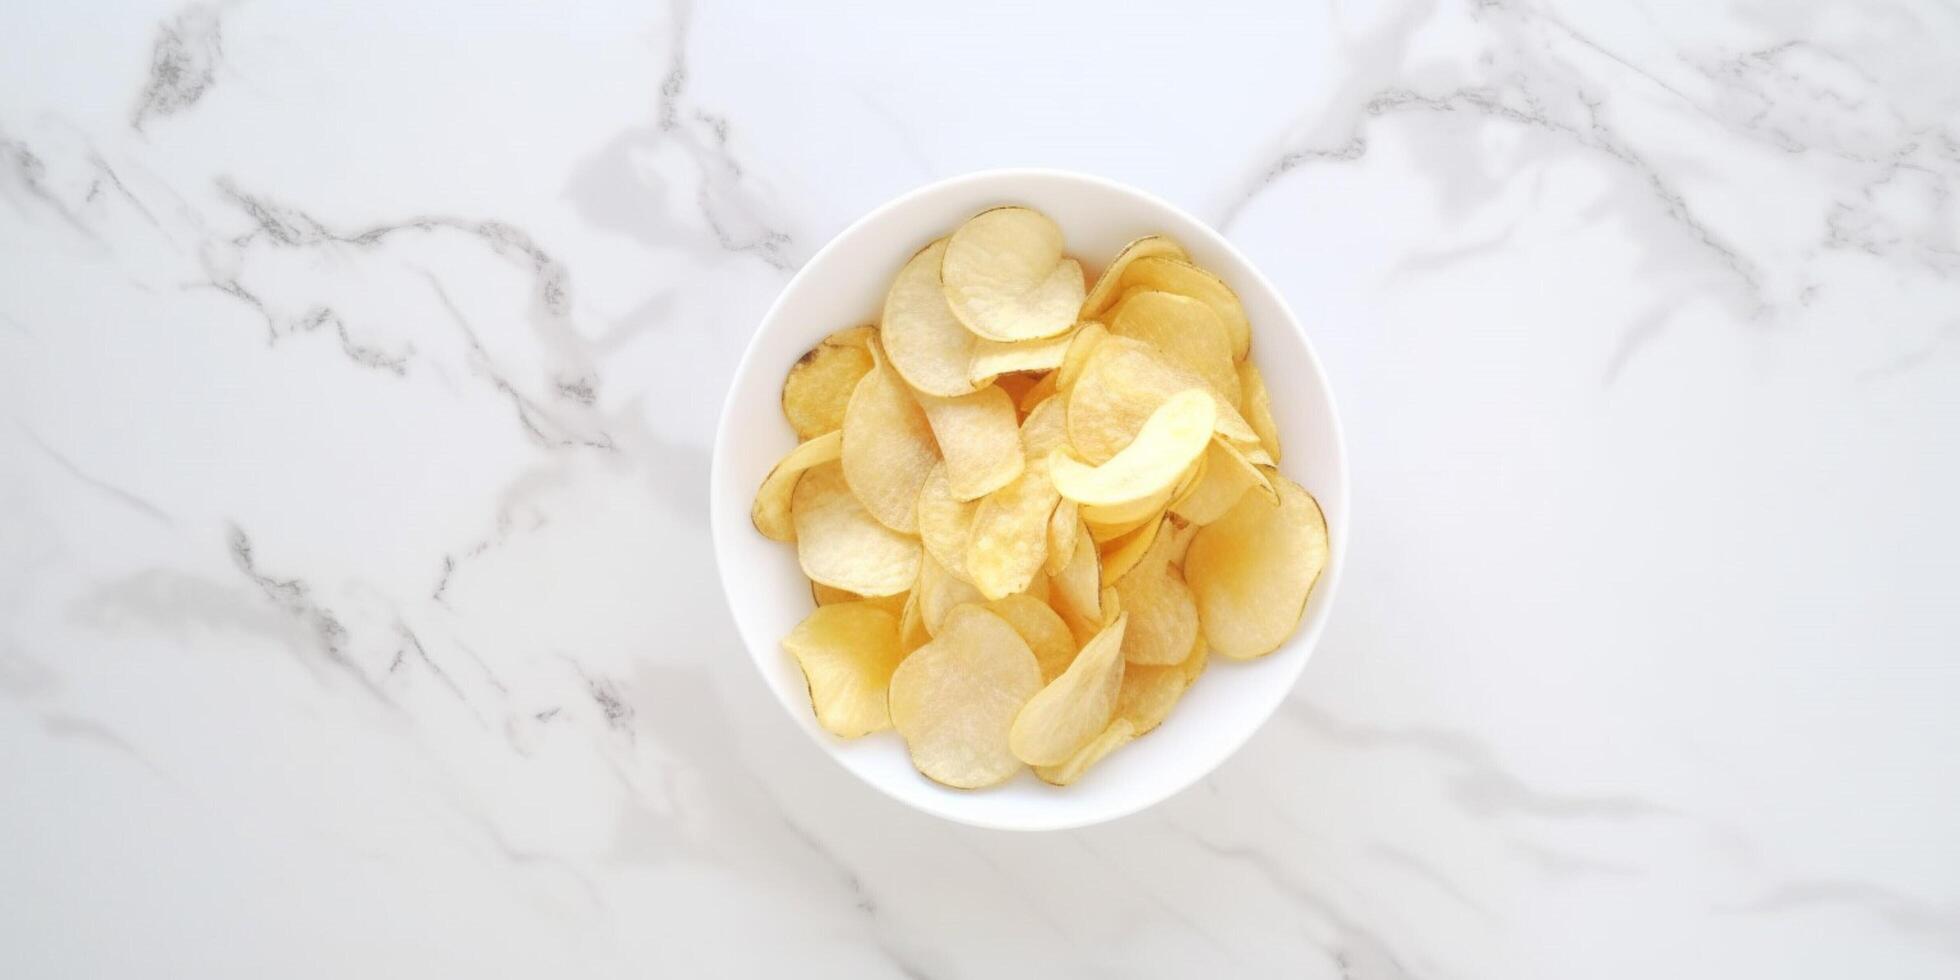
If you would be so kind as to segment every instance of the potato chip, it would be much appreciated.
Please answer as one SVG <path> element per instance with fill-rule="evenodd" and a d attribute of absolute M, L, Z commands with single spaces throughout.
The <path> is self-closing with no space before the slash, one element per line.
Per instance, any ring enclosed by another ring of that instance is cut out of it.
<path fill-rule="evenodd" d="M 1017 411 L 1022 411 L 1021 407 L 1022 399 L 1048 375 L 1029 372 L 1004 373 L 993 381 L 1002 389 L 1016 405 Z"/>
<path fill-rule="evenodd" d="M 940 632 L 947 616 L 959 605 L 984 602 L 984 598 L 974 586 L 950 574 L 928 553 L 921 558 L 918 581 L 913 590 L 919 597 L 920 614 L 927 632 L 935 636 Z"/>
<path fill-rule="evenodd" d="M 1164 505 L 1176 483 L 1210 443 L 1217 414 L 1217 399 L 1207 391 L 1187 390 L 1172 396 L 1154 411 L 1128 445 L 1100 465 L 1089 466 L 1058 449 L 1049 456 L 1049 473 L 1059 494 L 1086 507 L 1111 508 L 1120 505 L 1154 500 L 1145 511 Z M 1131 513 L 1113 518 L 1120 521 L 1138 516 Z"/>
<path fill-rule="evenodd" d="M 1163 512 L 1159 509 L 1146 511 L 1140 516 L 1114 523 L 1100 523 L 1083 520 L 1091 537 L 1099 547 L 1130 534 L 1142 526 L 1162 520 Z"/>
<path fill-rule="evenodd" d="M 1073 501 L 1061 500 L 1051 515 L 1047 531 L 1048 537 L 1047 552 L 1044 562 L 1044 572 L 1050 576 L 1059 575 L 1075 552 L 1075 537 L 1081 525 L 1077 506 Z"/>
<path fill-rule="evenodd" d="M 1122 718 L 1116 718 L 1097 736 L 1067 760 L 1059 765 L 1032 767 L 1039 779 L 1056 786 L 1068 786 L 1080 778 L 1088 769 L 1114 751 L 1133 740 L 1137 734 L 1132 723 Z"/>
<path fill-rule="evenodd" d="M 1042 688 L 1039 664 L 1026 643 L 1006 620 L 978 605 L 959 606 L 946 620 L 938 636 L 906 657 L 892 675 L 888 696 L 892 722 L 905 741 L 915 767 L 930 779 L 955 788 L 972 789 L 996 784 L 1013 776 L 1022 766 L 1009 747 L 1010 732 L 1023 706 Z"/>
<path fill-rule="evenodd" d="M 918 397 L 944 461 L 950 491 L 955 500 L 973 501 L 1019 477 L 1025 464 L 1018 415 L 1012 401 L 1002 389 L 992 385 L 953 399 L 921 393 Z"/>
<path fill-rule="evenodd" d="M 1031 595 L 1023 593 L 986 603 L 986 607 L 1007 621 L 1026 642 L 1037 658 L 1044 684 L 1059 676 L 1076 657 L 1077 645 L 1071 632 L 1061 617 L 1043 601 Z"/>
<path fill-rule="evenodd" d="M 1164 522 L 1160 520 L 1145 523 L 1126 534 L 1103 544 L 1099 547 L 1103 581 L 1110 584 L 1118 581 L 1134 567 L 1154 542 Z"/>
<path fill-rule="evenodd" d="M 1124 273 L 1130 264 L 1139 259 L 1149 257 L 1167 257 L 1183 260 L 1187 258 L 1186 253 L 1175 241 L 1166 236 L 1154 235 L 1137 239 L 1127 244 L 1102 272 L 1086 296 L 1080 314 L 1083 319 L 1095 318 L 1115 304 Z"/>
<path fill-rule="evenodd" d="M 1016 399 L 1017 407 L 1024 417 L 1030 413 L 1034 407 L 1051 397 L 1056 391 L 1058 372 L 1050 372 L 1041 376 L 1029 389 Z"/>
<path fill-rule="evenodd" d="M 823 728 L 843 738 L 854 738 L 891 726 L 886 693 L 894 670 L 903 658 L 897 620 L 887 611 L 870 602 L 860 601 L 818 607 L 784 638 L 781 646 L 795 658 L 805 677 L 815 714 Z"/>
<path fill-rule="evenodd" d="M 879 365 L 860 379 L 847 407 L 842 432 L 842 460 L 844 476 L 866 511 L 889 528 L 909 534 L 917 532 L 916 499 L 927 475 L 941 457 L 925 413 L 899 376 L 886 365 Z"/>
<path fill-rule="evenodd" d="M 1190 653 L 1199 636 L 1199 618 L 1195 600 L 1181 573 L 1169 560 L 1174 535 L 1159 531 L 1146 552 L 1128 573 L 1116 579 L 1114 585 L 1130 624 L 1124 642 L 1124 658 L 1132 663 L 1152 665 L 1168 665 L 1177 663 Z"/>
<path fill-rule="evenodd" d="M 801 444 L 780 460 L 763 481 L 752 504 L 752 523 L 764 536 L 773 540 L 786 542 L 794 540 L 795 532 L 791 516 L 792 493 L 802 474 L 812 467 L 836 460 L 841 456 L 841 433 L 831 431 Z"/>
<path fill-rule="evenodd" d="M 1060 228 L 1048 217 L 1027 207 L 992 208 L 970 219 L 954 233 L 948 243 L 941 270 L 948 304 L 960 321 L 977 336 L 998 341 L 1022 341 L 1053 336 L 1073 327 L 1085 293 L 1080 264 L 1063 256 L 1064 241 Z"/>
<path fill-rule="evenodd" d="M 918 575 L 921 551 L 918 539 L 894 531 L 871 517 L 845 483 L 840 462 L 829 462 L 808 470 L 797 483 L 792 496 L 792 513 L 799 563 L 810 580 L 871 597 L 894 595 L 911 588 Z"/>
<path fill-rule="evenodd" d="M 1020 594 L 1031 596 L 1046 604 L 1050 602 L 1050 588 L 1048 576 L 1038 574 L 1031 581 L 1026 591 Z"/>
<path fill-rule="evenodd" d="M 1042 461 L 1055 450 L 1068 446 L 1066 423 L 1066 405 L 1063 399 L 1052 397 L 1030 409 L 1021 426 L 1021 437 L 1024 449 L 1030 461 Z"/>
<path fill-rule="evenodd" d="M 803 355 L 791 368 L 785 378 L 781 398 L 782 411 L 800 440 L 809 440 L 841 428 L 846 406 L 857 383 L 873 366 L 868 346 L 874 328 L 861 326 L 833 333 Z"/>
<path fill-rule="evenodd" d="M 1075 334 L 1070 331 L 1052 337 L 1016 342 L 1001 342 L 976 337 L 967 369 L 968 376 L 977 386 L 986 379 L 1012 372 L 1051 371 L 1058 367 Z"/>
<path fill-rule="evenodd" d="M 1206 475 L 1208 468 L 1208 453 L 1203 453 L 1188 467 L 1175 486 L 1165 509 L 1182 504 L 1192 496 Z"/>
<path fill-rule="evenodd" d="M 976 511 L 963 562 L 969 578 L 989 600 L 1027 590 L 1035 575 L 1042 569 L 1046 557 L 1047 525 L 1059 498 L 1043 464 L 1031 461 L 1022 474 L 1009 484 L 982 498 Z"/>
<path fill-rule="evenodd" d="M 1171 563 L 1182 567 L 1190 542 L 1201 526 L 1190 522 L 1180 523 L 1174 519 L 1171 533 L 1170 559 Z"/>
<path fill-rule="evenodd" d="M 1238 405 L 1241 387 L 1229 335 L 1216 314 L 1206 304 L 1186 296 L 1154 290 L 1143 290 L 1126 295 L 1109 320 L 1109 333 L 1144 341 L 1160 352 L 1169 363 L 1181 367 L 1205 381 L 1228 405 Z"/>
<path fill-rule="evenodd" d="M 848 602 L 866 602 L 891 614 L 896 618 L 900 616 L 904 606 L 910 599 L 910 592 L 887 596 L 867 598 L 851 592 L 816 582 L 810 582 L 814 605 L 819 607 Z"/>
<path fill-rule="evenodd" d="M 932 636 L 924 625 L 918 593 L 916 589 L 907 594 L 899 619 L 900 646 L 903 654 L 908 655 L 931 640 Z"/>
<path fill-rule="evenodd" d="M 1062 571 L 1053 575 L 1050 581 L 1050 603 L 1068 625 L 1078 644 L 1085 642 L 1102 627 L 1100 558 L 1091 536 L 1086 529 L 1079 529 L 1075 537 L 1074 551 Z"/>
<path fill-rule="evenodd" d="M 1280 441 L 1272 412 L 1270 398 L 1261 373 L 1251 360 L 1245 360 L 1238 365 L 1241 394 L 1241 413 L 1255 433 L 1268 458 L 1258 461 L 1264 465 L 1276 465 L 1281 457 Z"/>
<path fill-rule="evenodd" d="M 1095 346 L 1072 387 L 1067 387 L 1066 423 L 1071 449 L 1091 465 L 1105 462 L 1128 445 L 1153 413 L 1170 398 L 1187 390 L 1211 391 L 1200 378 L 1163 360 L 1149 345 L 1135 339 L 1110 335 Z M 1216 404 L 1216 430 L 1229 438 L 1251 443 L 1258 439 L 1232 405 Z"/>
<path fill-rule="evenodd" d="M 1257 493 L 1248 493 L 1223 518 L 1196 533 L 1184 561 L 1185 577 L 1194 592 L 1205 636 L 1213 650 L 1229 658 L 1246 659 L 1267 654 L 1278 648 L 1296 629 L 1311 590 L 1328 560 L 1329 549 L 1326 522 L 1316 502 L 1306 491 L 1283 477 L 1273 477 L 1278 504 Z"/>
<path fill-rule="evenodd" d="M 1123 614 L 1121 595 L 1113 586 L 1105 586 L 1102 590 L 1100 601 L 1102 613 L 1102 624 L 1105 628 Z"/>
<path fill-rule="evenodd" d="M 1189 495 L 1169 508 L 1174 514 L 1199 525 L 1214 523 L 1233 507 L 1245 493 L 1256 488 L 1270 498 L 1276 499 L 1275 493 L 1265 475 L 1223 440 L 1213 439 L 1206 452 L 1207 461 L 1204 475 Z"/>
<path fill-rule="evenodd" d="M 1121 616 L 1085 644 L 1065 671 L 1028 700 L 1015 719 L 1010 731 L 1010 747 L 1015 757 L 1031 765 L 1057 765 L 1063 763 L 1103 731 L 1113 716 L 1125 662 L 1121 653 L 1127 620 Z"/>
<path fill-rule="evenodd" d="M 1054 373 L 1057 390 L 1065 391 L 1072 387 L 1097 345 L 1109 335 L 1106 328 L 1101 322 L 1089 321 L 1080 325 L 1072 335 L 1071 343 L 1066 350 L 1063 360 Z"/>
<path fill-rule="evenodd" d="M 959 322 L 948 306 L 940 279 L 940 267 L 948 242 L 943 239 L 928 246 L 907 261 L 893 281 L 885 300 L 880 331 L 882 350 L 898 374 L 915 389 L 926 394 L 947 397 L 961 396 L 991 383 L 992 374 L 969 375 L 977 338 Z"/>
<path fill-rule="evenodd" d="M 1188 262 L 1165 256 L 1154 256 L 1139 259 L 1129 264 L 1121 276 L 1121 285 L 1126 288 L 1138 286 L 1180 294 L 1200 301 L 1211 307 L 1227 331 L 1235 361 L 1245 359 L 1250 347 L 1250 327 L 1241 302 L 1229 286 L 1212 274 Z"/>
<path fill-rule="evenodd" d="M 951 575 L 964 581 L 968 579 L 964 566 L 964 555 L 978 501 L 960 501 L 953 497 L 946 473 L 946 464 L 942 462 L 930 471 L 917 499 L 917 519 L 920 538 L 927 553 Z"/>

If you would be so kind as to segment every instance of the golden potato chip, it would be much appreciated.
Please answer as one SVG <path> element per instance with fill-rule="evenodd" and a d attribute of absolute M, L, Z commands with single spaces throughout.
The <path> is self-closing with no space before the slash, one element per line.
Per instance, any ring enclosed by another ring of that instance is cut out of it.
<path fill-rule="evenodd" d="M 1148 522 L 1120 537 L 1102 544 L 1099 550 L 1103 582 L 1110 583 L 1118 581 L 1138 563 L 1156 539 L 1164 522 L 1160 520 Z"/>
<path fill-rule="evenodd" d="M 973 789 L 996 784 L 1010 778 L 1022 766 L 1009 746 L 1009 734 L 1021 709 L 1042 687 L 1039 665 L 1032 651 L 1012 626 L 996 614 L 976 605 L 958 607 L 947 619 L 938 637 L 906 656 L 892 675 L 889 691 L 890 718 L 905 742 L 915 767 L 930 779 L 955 788 Z"/>
<path fill-rule="evenodd" d="M 859 601 L 818 607 L 783 639 L 782 647 L 795 658 L 805 677 L 815 714 L 823 728 L 843 738 L 854 738 L 891 726 L 886 694 L 892 674 L 903 657 L 897 620 L 887 611 L 870 602 Z"/>
<path fill-rule="evenodd" d="M 759 488 L 752 506 L 752 523 L 764 536 L 777 541 L 791 542 L 796 536 L 791 515 L 792 493 L 802 474 L 811 467 L 837 460 L 841 454 L 841 434 L 832 430 L 797 446 L 773 467 Z"/>
<path fill-rule="evenodd" d="M 964 566 L 964 555 L 974 516 L 979 506 L 978 501 L 963 501 L 954 499 L 946 473 L 946 464 L 942 462 L 930 471 L 917 500 L 917 518 L 920 537 L 927 553 L 951 575 L 964 581 L 968 579 Z"/>
<path fill-rule="evenodd" d="M 1115 587 L 1130 624 L 1124 642 L 1124 656 L 1129 662 L 1150 665 L 1175 665 L 1190 653 L 1199 636 L 1199 618 L 1195 600 L 1179 569 L 1169 563 L 1174 535 L 1159 531 L 1146 552 L 1128 573 L 1115 580 Z"/>
<path fill-rule="evenodd" d="M 1191 540 L 1200 528 L 1198 524 L 1186 522 L 1180 523 L 1174 520 L 1171 532 L 1170 561 L 1181 568 Z"/>
<path fill-rule="evenodd" d="M 1208 391 L 1186 390 L 1170 397 L 1153 412 L 1129 444 L 1100 465 L 1090 466 L 1068 455 L 1065 450 L 1055 450 L 1049 457 L 1050 475 L 1059 494 L 1084 506 L 1104 508 L 1162 497 L 1145 510 L 1162 506 L 1176 483 L 1210 443 L 1219 402 Z M 1130 514 L 1114 519 L 1123 520 L 1137 515 Z"/>
<path fill-rule="evenodd" d="M 1041 376 L 1029 389 L 1016 399 L 1017 407 L 1024 416 L 1030 414 L 1033 408 L 1054 395 L 1059 372 L 1050 372 Z"/>
<path fill-rule="evenodd" d="M 1074 336 L 1073 330 L 1052 337 L 1016 342 L 1004 342 L 976 338 L 967 370 L 968 376 L 977 385 L 985 379 L 1013 372 L 1051 371 L 1058 368 Z"/>
<path fill-rule="evenodd" d="M 1051 515 L 1047 531 L 1048 537 L 1047 552 L 1044 562 L 1044 572 L 1050 576 L 1059 575 L 1075 552 L 1075 538 L 1081 523 L 1078 512 L 1078 506 L 1072 501 L 1062 500 Z"/>
<path fill-rule="evenodd" d="M 1074 551 L 1062 571 L 1053 575 L 1050 581 L 1050 603 L 1068 625 L 1078 644 L 1085 642 L 1101 628 L 1102 620 L 1101 603 L 1102 576 L 1099 556 L 1092 538 L 1086 529 L 1079 529 L 1075 537 Z"/>
<path fill-rule="evenodd" d="M 1180 505 L 1190 498 L 1206 475 L 1208 468 L 1208 453 L 1203 453 L 1188 467 L 1175 486 L 1165 509 Z"/>
<path fill-rule="evenodd" d="M 897 374 L 886 365 L 879 365 L 862 377 L 851 397 L 842 428 L 842 462 L 845 479 L 868 513 L 890 528 L 908 534 L 917 532 L 916 499 L 927 475 L 941 457 L 923 409 Z"/>
<path fill-rule="evenodd" d="M 1065 391 L 1072 387 L 1097 345 L 1109 335 L 1106 328 L 1101 322 L 1089 321 L 1080 325 L 1074 333 L 1061 363 L 1054 373 L 1057 389 Z"/>
<path fill-rule="evenodd" d="M 1187 689 L 1203 672 L 1207 666 L 1209 645 L 1201 632 L 1192 652 L 1179 666 L 1185 676 Z"/>
<path fill-rule="evenodd" d="M 1131 724 L 1137 737 L 1145 734 L 1161 724 L 1205 666 L 1206 646 L 1201 636 L 1180 663 L 1168 665 L 1147 665 L 1130 662 L 1125 668 L 1123 680 L 1119 690 L 1116 717 Z"/>
<path fill-rule="evenodd" d="M 1017 411 L 1024 412 L 1023 399 L 1048 376 L 1028 372 L 1004 373 L 997 378 L 994 383 L 1007 393 L 1016 406 Z M 1031 406 L 1036 402 L 1030 401 L 1026 405 Z"/>
<path fill-rule="evenodd" d="M 1030 409 L 1021 426 L 1021 437 L 1024 449 L 1030 461 L 1042 461 L 1053 451 L 1067 446 L 1066 409 L 1065 401 L 1059 398 L 1050 398 Z"/>
<path fill-rule="evenodd" d="M 1068 393 L 1065 417 L 1070 446 L 1079 457 L 1092 464 L 1104 463 L 1130 443 L 1151 415 L 1170 398 L 1187 390 L 1211 391 L 1200 378 L 1163 360 L 1151 346 L 1135 339 L 1110 335 L 1095 346 Z M 1258 438 L 1231 405 L 1216 404 L 1216 430 L 1228 438 L 1254 443 Z"/>
<path fill-rule="evenodd" d="M 928 552 L 921 560 L 918 580 L 913 590 L 919 597 L 920 614 L 927 633 L 937 636 L 951 610 L 963 604 L 984 602 L 984 598 L 974 586 L 950 574 Z"/>
<path fill-rule="evenodd" d="M 1079 779 L 1088 769 L 1115 750 L 1132 741 L 1137 734 L 1131 722 L 1118 717 L 1097 736 L 1060 765 L 1032 767 L 1039 779 L 1056 786 L 1067 786 Z"/>
<path fill-rule="evenodd" d="M 932 636 L 924 625 L 918 593 L 916 589 L 906 594 L 906 602 L 902 608 L 899 620 L 900 645 L 903 654 L 908 655 L 931 640 Z"/>
<path fill-rule="evenodd" d="M 1010 747 L 1015 757 L 1031 765 L 1057 765 L 1065 762 L 1106 728 L 1114 712 L 1124 667 L 1121 650 L 1126 629 L 1126 617 L 1121 616 L 1084 645 L 1064 672 L 1028 700 L 1015 719 L 1010 731 Z"/>
<path fill-rule="evenodd" d="M 851 592 L 816 582 L 810 582 L 814 605 L 819 607 L 848 602 L 866 602 L 891 614 L 896 618 L 900 616 L 904 606 L 910 599 L 910 592 L 887 596 L 867 598 Z"/>
<path fill-rule="evenodd" d="M 997 386 L 990 385 L 966 395 L 950 399 L 922 393 L 918 397 L 944 461 L 950 491 L 955 500 L 975 500 L 1019 477 L 1025 464 L 1018 415 L 1011 399 Z"/>
<path fill-rule="evenodd" d="M 1053 336 L 1073 327 L 1085 293 L 1080 264 L 1063 256 L 1064 239 L 1061 230 L 1049 217 L 1031 209 L 1013 206 L 992 208 L 969 219 L 949 239 L 941 270 L 947 301 L 960 321 L 980 337 L 998 341 L 1022 341 Z"/>
<path fill-rule="evenodd" d="M 1206 451 L 1207 459 L 1204 476 L 1194 487 L 1190 494 L 1170 507 L 1171 512 L 1196 524 L 1211 524 L 1225 515 L 1245 493 L 1257 487 L 1263 494 L 1276 499 L 1275 493 L 1265 475 L 1223 440 L 1214 439 Z"/>
<path fill-rule="evenodd" d="M 1115 304 L 1124 272 L 1131 263 L 1142 258 L 1157 256 L 1186 260 L 1187 256 L 1181 247 L 1167 236 L 1152 235 L 1129 242 L 1102 272 L 1086 296 L 1080 314 L 1083 319 L 1095 318 Z"/>
<path fill-rule="evenodd" d="M 1050 589 L 1048 577 L 1044 575 L 1036 575 L 1031 581 L 1026 591 L 1018 594 L 1024 594 L 1035 598 L 1046 604 L 1050 602 Z"/>
<path fill-rule="evenodd" d="M 1128 535 L 1147 524 L 1154 523 L 1162 519 L 1163 515 L 1161 510 L 1150 510 L 1136 517 L 1116 523 L 1100 523 L 1084 521 L 1090 535 L 1099 547 Z"/>
<path fill-rule="evenodd" d="M 1210 306 L 1227 331 L 1235 361 L 1244 359 L 1250 348 L 1250 326 L 1237 294 L 1214 275 L 1188 262 L 1165 256 L 1139 258 L 1127 266 L 1121 277 L 1122 287 L 1141 286 L 1191 297 Z"/>
<path fill-rule="evenodd" d="M 1261 373 L 1251 360 L 1245 360 L 1238 365 L 1241 393 L 1241 412 L 1255 433 L 1268 458 L 1260 462 L 1266 465 L 1276 465 L 1281 457 L 1280 441 L 1272 412 L 1270 398 Z"/>
<path fill-rule="evenodd" d="M 1142 290 L 1126 296 L 1109 320 L 1109 333 L 1144 341 L 1160 352 L 1168 362 L 1181 367 L 1205 381 L 1228 405 L 1238 405 L 1241 387 L 1229 335 L 1215 313 L 1204 303 L 1186 296 L 1154 290 Z"/>
<path fill-rule="evenodd" d="M 873 329 L 867 325 L 835 332 L 803 355 L 791 368 L 785 378 L 781 398 L 782 411 L 800 440 L 809 440 L 841 428 L 846 406 L 857 383 L 871 369 L 873 362 L 867 346 Z"/>
<path fill-rule="evenodd" d="M 1031 461 L 1018 478 L 980 500 L 969 536 L 964 563 L 969 578 L 989 600 L 1027 590 L 1035 575 L 1042 569 L 1046 557 L 1047 525 L 1059 498 L 1043 464 Z"/>
<path fill-rule="evenodd" d="M 940 279 L 940 266 L 948 244 L 944 238 L 929 245 L 907 261 L 893 281 L 885 301 L 880 331 L 882 350 L 898 374 L 914 388 L 925 394 L 949 397 L 961 396 L 992 382 L 991 375 L 968 375 L 977 338 L 959 322 L 948 306 Z"/>
<path fill-rule="evenodd" d="M 1007 621 L 1031 648 L 1039 663 L 1044 684 L 1059 676 L 1075 658 L 1077 647 L 1073 635 L 1061 617 L 1043 601 L 1031 595 L 1023 593 L 986 603 L 986 607 Z"/>
<path fill-rule="evenodd" d="M 871 597 L 899 594 L 911 588 L 918 575 L 921 551 L 918 539 L 892 530 L 870 516 L 845 482 L 840 462 L 828 462 L 808 470 L 797 483 L 792 496 L 792 513 L 799 563 L 810 580 Z"/>
<path fill-rule="evenodd" d="M 1114 586 L 1105 586 L 1102 590 L 1100 601 L 1103 616 L 1102 624 L 1105 628 L 1123 614 L 1121 595 Z"/>
<path fill-rule="evenodd" d="M 1318 504 L 1307 492 L 1284 477 L 1272 478 L 1280 500 L 1277 505 L 1260 493 L 1247 493 L 1223 518 L 1199 531 L 1191 542 L 1184 564 L 1185 577 L 1193 590 L 1205 636 L 1211 648 L 1227 658 L 1246 659 L 1267 654 L 1278 648 L 1296 629 L 1311 590 L 1328 560 L 1329 549 L 1327 528 Z"/>

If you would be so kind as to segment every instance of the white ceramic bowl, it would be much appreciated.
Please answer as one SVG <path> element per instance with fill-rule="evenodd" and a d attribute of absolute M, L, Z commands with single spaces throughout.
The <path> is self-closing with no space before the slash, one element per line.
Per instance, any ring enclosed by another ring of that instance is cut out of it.
<path fill-rule="evenodd" d="M 712 529 L 722 582 L 735 622 L 763 679 L 797 725 L 842 766 L 889 796 L 929 813 L 974 826 L 1028 830 L 1069 828 L 1110 820 L 1145 808 L 1196 782 L 1224 761 L 1264 723 L 1293 686 L 1321 633 L 1340 580 L 1347 543 L 1348 477 L 1340 425 L 1331 392 L 1310 343 L 1279 293 L 1234 247 L 1202 222 L 1154 196 L 1101 178 L 1053 170 L 998 170 L 952 178 L 905 194 L 858 220 L 817 253 L 790 282 L 760 325 L 735 373 L 715 439 L 710 492 Z M 1331 555 L 1296 634 L 1277 652 L 1253 662 L 1217 658 L 1159 729 L 1108 756 L 1071 787 L 1053 788 L 1024 772 L 1006 784 L 977 792 L 951 789 L 929 781 L 912 767 L 900 737 L 889 731 L 850 741 L 831 736 L 816 723 L 800 671 L 778 643 L 814 606 L 792 546 L 764 539 L 750 524 L 752 494 L 775 461 L 796 443 L 780 411 L 780 387 L 788 367 L 830 331 L 876 320 L 889 282 L 906 258 L 982 209 L 1001 204 L 1030 205 L 1058 221 L 1070 252 L 1095 271 L 1126 242 L 1150 233 L 1167 233 L 1239 293 L 1252 324 L 1254 357 L 1267 382 L 1284 450 L 1281 471 L 1316 495 L 1330 526 Z"/>

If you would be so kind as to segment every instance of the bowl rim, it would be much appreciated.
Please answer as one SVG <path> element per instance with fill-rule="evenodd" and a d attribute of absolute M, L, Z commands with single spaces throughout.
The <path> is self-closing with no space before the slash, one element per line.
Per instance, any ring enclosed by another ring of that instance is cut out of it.
<path fill-rule="evenodd" d="M 1298 336 L 1326 406 L 1335 459 L 1339 461 L 1337 486 L 1341 507 L 1330 523 L 1330 560 L 1313 588 L 1322 594 L 1325 613 L 1306 633 L 1291 640 L 1308 646 L 1286 684 L 1287 691 L 1256 723 L 1246 726 L 1209 765 L 1194 769 L 1190 776 L 1108 811 L 1078 817 L 1064 811 L 1060 820 L 1012 822 L 976 816 L 956 806 L 929 805 L 905 796 L 849 767 L 816 728 L 790 719 L 830 762 L 879 793 L 909 808 L 962 825 L 991 830 L 1034 832 L 1074 829 L 1122 819 L 1148 809 L 1189 789 L 1232 758 L 1268 723 L 1298 683 L 1329 621 L 1346 565 L 1353 501 L 1346 435 L 1337 400 L 1317 351 L 1283 292 L 1220 230 L 1170 201 L 1135 186 L 1090 173 L 1051 167 L 1006 167 L 971 171 L 921 184 L 890 198 L 843 227 L 798 267 L 757 322 L 730 376 L 715 428 L 709 463 L 709 526 L 723 600 L 758 678 L 779 703 L 761 653 L 750 643 L 733 600 L 732 571 L 722 559 L 722 513 L 727 488 L 720 464 L 740 381 L 754 368 L 765 326 L 776 321 L 810 269 L 821 266 L 821 259 L 866 227 L 919 199 L 944 193 L 969 184 L 1020 180 L 1077 181 L 1140 199 L 1187 221 L 1212 237 L 1211 244 L 1231 257 L 1279 306 L 1288 329 Z"/>

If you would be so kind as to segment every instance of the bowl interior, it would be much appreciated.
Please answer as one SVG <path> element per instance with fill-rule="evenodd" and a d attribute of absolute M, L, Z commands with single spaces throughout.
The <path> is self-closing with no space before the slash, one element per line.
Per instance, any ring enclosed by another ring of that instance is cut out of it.
<path fill-rule="evenodd" d="M 1294 684 L 1324 624 L 1343 562 L 1346 540 L 1347 473 L 1334 402 L 1309 344 L 1277 291 L 1211 228 L 1157 198 L 1099 178 L 1056 171 L 993 171 L 956 178 L 914 191 L 873 212 L 840 234 L 797 274 L 761 324 L 734 376 L 716 439 L 711 478 L 712 527 L 723 585 L 739 630 L 763 677 L 789 714 L 834 759 L 871 785 L 922 810 L 976 826 L 1048 830 L 1100 822 L 1149 806 L 1205 776 L 1263 724 Z M 1253 662 L 1214 661 L 1159 729 L 1114 753 L 1069 788 L 1050 787 L 1026 771 L 1005 785 L 981 791 L 949 790 L 916 773 L 897 734 L 888 731 L 856 740 L 837 739 L 816 724 L 799 669 L 778 643 L 814 606 L 791 546 L 765 539 L 749 523 L 752 494 L 770 468 L 796 441 L 779 408 L 780 383 L 791 364 L 830 331 L 876 320 L 888 283 L 905 259 L 979 210 L 1008 203 L 1030 205 L 1055 218 L 1066 235 L 1069 252 L 1095 271 L 1125 243 L 1146 234 L 1167 233 L 1239 293 L 1253 326 L 1253 356 L 1266 379 L 1283 445 L 1282 472 L 1314 493 L 1326 514 L 1333 543 L 1329 565 L 1311 596 L 1301 628 L 1283 649 Z"/>

